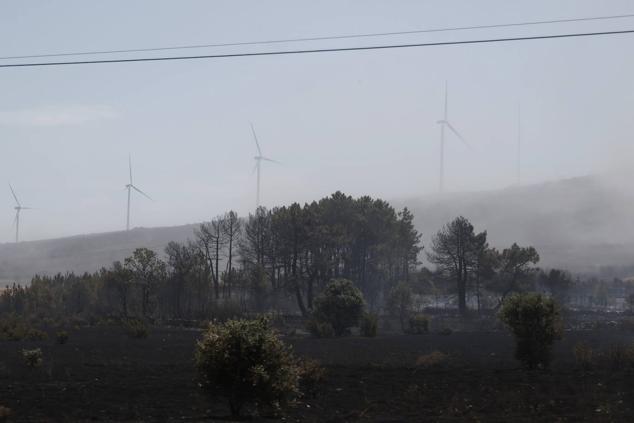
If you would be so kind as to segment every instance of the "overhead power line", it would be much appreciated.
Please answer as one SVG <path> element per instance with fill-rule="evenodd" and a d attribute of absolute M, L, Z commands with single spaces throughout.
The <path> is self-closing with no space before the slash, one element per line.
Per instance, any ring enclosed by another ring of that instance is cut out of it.
<path fill-rule="evenodd" d="M 91 55 L 119 54 L 176 50 L 210 48 L 273 44 L 349 39 L 419 34 L 445 32 L 516 27 L 578 22 L 599 21 L 630 18 L 634 18 L 634 14 L 621 14 L 602 16 L 562 19 L 542 20 L 497 24 L 466 26 L 401 31 L 357 34 L 312 37 L 236 42 L 189 45 L 143 48 L 111 50 L 101 50 L 77 52 L 69 52 L 8 56 L 0 57 L 0 60 L 23 59 L 55 57 Z"/>
<path fill-rule="evenodd" d="M 41 62 L 0 64 L 0 68 L 34 67 L 76 65 L 123 63 L 169 61 L 230 58 L 308 54 L 376 50 L 399 49 L 421 47 L 498 43 L 522 41 L 557 39 L 600 36 L 633 34 L 634 30 L 622 30 L 618 31 L 611 31 L 561 34 L 533 36 L 498 38 L 452 41 L 424 43 L 383 45 L 373 46 L 349 47 L 295 50 L 273 51 L 208 55 L 155 57 L 75 61 L 53 62 Z"/>

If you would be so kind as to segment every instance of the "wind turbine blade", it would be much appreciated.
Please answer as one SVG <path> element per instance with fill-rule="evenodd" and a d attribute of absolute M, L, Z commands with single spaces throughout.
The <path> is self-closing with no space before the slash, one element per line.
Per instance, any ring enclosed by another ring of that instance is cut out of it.
<path fill-rule="evenodd" d="M 18 219 L 18 215 L 16 212 L 16 214 L 13 221 L 12 225 L 13 227 L 16 226 Z"/>
<path fill-rule="evenodd" d="M 135 186 L 133 185 L 132 184 L 132 188 L 147 198 L 153 201 L 153 199 L 148 195 Z"/>
<path fill-rule="evenodd" d="M 281 164 L 280 162 L 266 157 L 260 157 L 261 160 L 272 162 L 277 164 Z"/>
<path fill-rule="evenodd" d="M 467 147 L 471 149 L 472 147 L 466 141 L 458 131 L 451 125 L 449 121 L 444 121 L 444 122 L 451 131 L 464 143 Z"/>
<path fill-rule="evenodd" d="M 22 206 L 21 205 L 14 190 L 11 185 L 10 183 L 9 185 L 10 189 L 15 200 L 18 206 Z"/>
<path fill-rule="evenodd" d="M 250 124 L 252 131 L 253 136 L 258 150 L 258 155 L 262 157 L 262 153 L 259 144 L 257 136 L 252 123 L 250 123 Z"/>
<path fill-rule="evenodd" d="M 131 185 L 132 183 L 132 170 L 131 159 L 131 155 L 129 155 L 129 181 Z"/>
<path fill-rule="evenodd" d="M 258 166 L 258 162 L 256 160 L 256 162 L 251 173 L 252 176 L 256 171 Z"/>

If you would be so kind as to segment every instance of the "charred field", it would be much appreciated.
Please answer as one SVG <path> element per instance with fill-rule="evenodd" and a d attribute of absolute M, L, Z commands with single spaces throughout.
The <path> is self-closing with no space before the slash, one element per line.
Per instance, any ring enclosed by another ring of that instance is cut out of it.
<path fill-rule="evenodd" d="M 282 338 L 290 344 L 298 357 L 317 359 L 326 371 L 324 379 L 314 391 L 306 394 L 280 415 L 249 419 L 255 421 L 351 422 L 356 421 L 630 421 L 634 420 L 634 368 L 615 363 L 609 352 L 616 345 L 632 343 L 632 332 L 617 328 L 603 327 L 598 329 L 569 331 L 555 346 L 551 370 L 524 371 L 513 358 L 514 339 L 504 331 L 456 331 L 450 334 L 431 333 L 422 335 L 380 335 L 374 339 L 355 336 L 326 339 L 287 335 Z M 180 328 L 153 328 L 146 339 L 132 339 L 118 326 L 71 329 L 67 344 L 58 345 L 52 337 L 45 341 L 0 341 L 0 404 L 11 409 L 10 421 L 223 421 L 231 419 L 224 399 L 209 397 L 199 386 L 193 363 L 193 352 L 201 330 Z M 581 343 L 594 349 L 604 360 L 582 369 L 572 351 Z M 24 366 L 21 350 L 42 349 L 43 361 L 39 368 Z"/>

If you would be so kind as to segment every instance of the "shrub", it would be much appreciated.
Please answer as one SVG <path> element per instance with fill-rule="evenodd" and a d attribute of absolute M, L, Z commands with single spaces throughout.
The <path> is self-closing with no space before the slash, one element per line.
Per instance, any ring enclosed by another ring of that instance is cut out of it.
<path fill-rule="evenodd" d="M 559 309 L 553 300 L 540 294 L 530 293 L 512 295 L 504 303 L 499 313 L 500 320 L 510 328 L 516 339 L 516 348 L 515 357 L 529 369 L 534 369 L 539 366 L 546 368 L 550 363 L 552 346 L 555 340 L 560 339 L 562 334 L 562 323 Z"/>
<path fill-rule="evenodd" d="M 431 353 L 419 356 L 416 361 L 416 365 L 420 367 L 434 367 L 446 362 L 448 359 L 448 355 L 442 352 L 438 351 L 433 351 Z"/>
<path fill-rule="evenodd" d="M 146 323 L 139 319 L 128 319 L 123 322 L 124 328 L 127 334 L 130 338 L 137 339 L 144 339 L 148 337 L 149 333 L 149 329 Z"/>
<path fill-rule="evenodd" d="M 299 362 L 298 374 L 299 372 L 299 378 L 302 394 L 315 396 L 318 391 L 319 387 L 324 381 L 326 373 L 325 369 L 320 365 L 319 361 L 310 359 L 304 359 Z"/>
<path fill-rule="evenodd" d="M 23 361 L 26 366 L 31 368 L 40 367 L 43 361 L 43 356 L 42 352 L 40 348 L 29 350 L 23 349 L 21 354 Z"/>
<path fill-rule="evenodd" d="M 365 303 L 361 291 L 353 285 L 351 281 L 344 279 L 335 279 L 328 283 L 323 292 L 315 299 L 313 316 L 317 321 L 330 323 L 336 336 L 340 336 L 344 334 L 349 327 L 357 325 L 363 313 Z"/>
<path fill-rule="evenodd" d="M 360 326 L 360 332 L 362 336 L 369 337 L 376 337 L 378 330 L 378 319 L 377 315 L 370 313 L 364 313 L 361 319 Z"/>
<path fill-rule="evenodd" d="M 41 330 L 33 328 L 28 328 L 25 334 L 25 338 L 26 340 L 35 341 L 43 341 L 48 339 L 48 337 L 47 333 Z"/>
<path fill-rule="evenodd" d="M 334 329 L 330 323 L 321 321 L 313 317 L 308 320 L 306 324 L 306 329 L 314 336 L 318 338 L 327 338 L 334 337 L 335 333 Z"/>
<path fill-rule="evenodd" d="M 0 320 L 0 340 L 20 341 L 25 339 L 28 340 L 37 341 L 46 340 L 48 336 L 46 333 L 38 329 L 32 327 L 23 320 L 15 317 L 8 317 Z"/>
<path fill-rule="evenodd" d="M 249 320 L 229 320 L 225 324 L 211 323 L 196 347 L 195 360 L 196 366 L 203 381 L 203 385 L 210 393 L 227 397 L 232 416 L 239 416 L 245 405 L 249 404 L 278 407 L 283 405 L 298 392 L 299 371 L 291 351 L 279 338 L 265 319 Z"/>
<path fill-rule="evenodd" d="M 589 370 L 593 367 L 594 363 L 594 352 L 592 348 L 587 344 L 583 342 L 579 342 L 574 346 L 573 351 L 575 359 L 576 364 L 581 368 L 585 370 Z"/>
<path fill-rule="evenodd" d="M 428 332 L 429 324 L 429 318 L 422 314 L 415 314 L 409 318 L 409 324 L 408 333 L 413 334 L 423 334 Z"/>
<path fill-rule="evenodd" d="M 65 331 L 60 331 L 56 333 L 56 342 L 61 345 L 66 344 L 68 340 L 69 336 L 67 332 Z"/>
<path fill-rule="evenodd" d="M 410 285 L 405 282 L 401 282 L 390 289 L 387 297 L 386 304 L 387 309 L 392 316 L 398 317 L 402 331 L 407 332 L 408 328 L 406 327 L 407 317 L 411 313 L 413 305 L 413 291 Z"/>

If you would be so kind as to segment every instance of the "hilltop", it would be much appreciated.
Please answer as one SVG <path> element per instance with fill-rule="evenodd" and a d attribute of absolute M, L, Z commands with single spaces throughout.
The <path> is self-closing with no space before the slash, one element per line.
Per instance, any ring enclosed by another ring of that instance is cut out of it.
<path fill-rule="evenodd" d="M 478 231 L 487 229 L 491 245 L 502 249 L 515 242 L 521 245 L 534 245 L 542 257 L 540 265 L 544 267 L 560 267 L 576 272 L 598 274 L 605 276 L 631 276 L 634 264 L 634 196 L 627 190 L 603 177 L 586 176 L 545 183 L 489 191 L 445 194 L 391 201 L 396 208 L 409 207 L 415 215 L 417 229 L 423 234 L 423 245 L 429 245 L 431 236 L 447 222 L 460 214 L 469 218 Z M 128 232 L 124 231 L 83 235 L 47 240 L 0 244 L 0 281 L 28 281 L 33 274 L 53 274 L 73 271 L 77 273 L 94 271 L 126 257 L 137 247 L 147 247 L 161 253 L 169 241 L 183 242 L 192 237 L 195 224 L 168 227 L 136 228 Z"/>
<path fill-rule="evenodd" d="M 541 256 L 540 266 L 565 268 L 575 272 L 598 274 L 608 277 L 627 275 L 634 267 L 634 196 L 621 182 L 614 182 L 613 178 L 601 176 L 585 176 L 538 184 L 510 187 L 500 190 L 451 194 L 406 200 L 394 204 L 400 207 L 407 205 L 415 215 L 417 228 L 422 231 L 424 244 L 429 245 L 431 237 L 442 225 L 458 215 L 466 216 L 478 231 L 487 230 L 490 244 L 498 248 L 505 248 L 516 242 L 521 245 L 534 245 Z"/>

